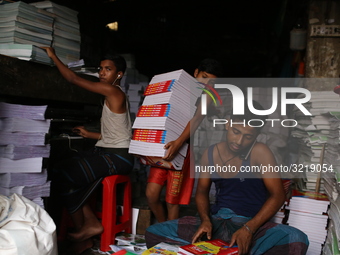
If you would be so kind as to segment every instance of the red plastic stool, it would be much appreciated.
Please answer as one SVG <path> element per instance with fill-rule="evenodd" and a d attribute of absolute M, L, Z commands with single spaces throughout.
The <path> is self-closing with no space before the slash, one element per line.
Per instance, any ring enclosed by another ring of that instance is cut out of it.
<path fill-rule="evenodd" d="M 132 204 L 131 197 L 132 199 L 131 182 L 130 177 L 126 175 L 113 175 L 104 178 L 102 182 L 103 187 L 102 196 L 102 211 L 95 211 L 95 215 L 100 219 L 104 230 L 101 235 L 100 248 L 101 251 L 107 251 L 111 250 L 109 245 L 115 243 L 115 237 L 117 233 L 124 231 L 128 233 L 132 233 Z M 65 239 L 67 228 L 71 224 L 70 217 L 65 208 L 64 209 L 60 225 L 58 236 L 58 241 L 61 241 Z M 124 191 L 123 206 L 122 214 L 120 217 L 117 212 L 117 204 L 116 189 L 118 184 L 124 184 L 123 193 Z"/>
<path fill-rule="evenodd" d="M 129 176 L 123 175 L 114 175 L 107 177 L 102 181 L 103 186 L 102 213 L 96 215 L 102 219 L 102 223 L 104 230 L 101 236 L 101 241 L 100 248 L 102 251 L 106 251 L 110 250 L 109 244 L 115 244 L 115 237 L 117 233 L 124 231 L 128 233 L 132 233 L 132 200 L 131 181 Z M 116 210 L 117 206 L 116 195 L 116 189 L 118 183 L 124 183 L 123 211 L 121 216 L 118 216 Z"/>

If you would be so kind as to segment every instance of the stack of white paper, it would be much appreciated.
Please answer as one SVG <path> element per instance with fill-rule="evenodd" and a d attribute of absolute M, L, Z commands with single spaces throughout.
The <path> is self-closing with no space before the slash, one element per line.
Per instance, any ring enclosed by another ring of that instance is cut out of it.
<path fill-rule="evenodd" d="M 327 234 L 327 228 L 328 217 L 327 213 L 330 202 L 325 195 L 312 193 L 307 192 L 302 194 L 302 196 L 294 196 L 289 200 L 289 205 L 285 208 L 289 210 L 289 216 L 287 222 L 288 225 L 295 227 L 299 229 L 305 233 L 308 237 L 310 243 L 308 249 L 307 254 L 311 255 L 314 254 L 321 254 L 322 247 L 325 241 Z"/>
<path fill-rule="evenodd" d="M 6 44 L 10 43 L 15 44 L 28 44 L 40 46 L 50 46 L 52 41 L 52 26 L 54 18 L 54 15 L 46 11 L 37 8 L 21 1 L 0 5 L 0 43 L 4 43 Z"/>
<path fill-rule="evenodd" d="M 328 115 L 332 112 L 339 111 L 340 100 L 339 96 L 332 91 L 312 91 L 310 101 L 305 105 L 312 115 L 313 116 L 304 116 L 296 107 L 295 118 L 299 124 L 293 132 L 292 130 L 292 136 L 297 138 L 299 143 L 299 151 L 300 157 L 297 163 L 305 166 L 308 170 L 305 174 L 301 187 L 303 187 L 307 190 L 315 190 L 319 175 L 321 165 L 319 164 L 323 146 L 326 146 L 325 155 L 323 164 L 325 164 L 323 170 L 327 169 L 326 174 L 329 173 L 334 172 L 336 168 L 335 161 L 331 162 L 330 159 L 336 159 L 338 154 L 331 144 L 339 144 L 339 135 L 338 131 L 331 127 L 331 123 Z M 320 191 L 324 192 L 324 180 L 321 181 Z"/>
<path fill-rule="evenodd" d="M 330 208 L 328 212 L 330 218 L 329 223 L 326 243 L 323 250 L 324 254 L 331 255 L 335 254 L 340 253 L 340 209 L 340 195 L 339 197 L 340 189 L 340 111 L 335 112 L 330 112 L 323 115 L 328 118 L 330 124 L 330 128 L 328 136 L 327 147 L 325 154 L 325 162 L 333 167 L 333 171 L 328 171 L 322 175 L 324 182 L 325 191 L 331 203 Z"/>
<path fill-rule="evenodd" d="M 202 91 L 203 85 L 183 70 L 175 71 L 154 76 L 145 90 L 143 104 L 139 109 L 133 125 L 134 134 L 128 151 L 133 154 L 159 158 L 163 157 L 165 153 L 164 144 L 172 140 L 177 139 L 193 116 L 196 110 L 195 104 Z M 187 145 L 185 145 L 176 156 L 172 163 L 175 170 L 181 170 L 186 154 Z M 146 162 L 150 161 L 150 158 L 145 161 Z"/>
<path fill-rule="evenodd" d="M 79 27 L 78 16 L 77 18 L 78 12 L 67 7 L 55 3 L 51 1 L 41 1 L 29 4 L 44 10 L 55 15 L 55 20 L 53 26 L 53 40 L 52 45 L 55 49 L 57 55 L 61 60 L 65 64 L 78 60 L 80 55 L 80 45 L 81 39 Z"/>
<path fill-rule="evenodd" d="M 49 158 L 50 145 L 45 144 L 45 135 L 49 132 L 50 124 L 50 120 L 45 120 L 44 116 L 47 106 L 33 106 L 3 103 L 2 101 L 0 111 L 0 194 L 9 195 L 16 193 L 36 201 L 42 206 L 41 197 L 48 197 L 50 193 L 50 183 L 47 179 L 47 172 L 44 165 L 44 158 Z"/>

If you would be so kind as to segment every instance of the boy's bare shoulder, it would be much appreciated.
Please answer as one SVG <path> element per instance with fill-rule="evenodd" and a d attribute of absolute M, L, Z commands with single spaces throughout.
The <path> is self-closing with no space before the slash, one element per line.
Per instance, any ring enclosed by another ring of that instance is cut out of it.
<path fill-rule="evenodd" d="M 257 142 L 254 146 L 252 150 L 252 153 L 250 154 L 257 156 L 261 156 L 262 154 L 262 156 L 266 154 L 272 154 L 272 153 L 269 147 L 265 144 L 261 142 Z"/>

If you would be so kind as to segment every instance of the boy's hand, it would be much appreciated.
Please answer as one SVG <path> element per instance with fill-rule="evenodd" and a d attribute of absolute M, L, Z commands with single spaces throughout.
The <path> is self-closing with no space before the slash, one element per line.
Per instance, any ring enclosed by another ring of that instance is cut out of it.
<path fill-rule="evenodd" d="M 199 242 L 201 238 L 205 235 L 206 235 L 208 240 L 210 240 L 211 239 L 212 225 L 210 221 L 203 221 L 198 229 L 194 235 L 192 241 L 192 243 Z"/>
<path fill-rule="evenodd" d="M 233 234 L 230 244 L 230 246 L 237 244 L 239 250 L 239 254 L 248 254 L 249 248 L 251 244 L 252 239 L 252 235 L 246 228 L 242 227 Z"/>
<path fill-rule="evenodd" d="M 54 48 L 50 47 L 40 47 L 45 50 L 46 50 L 47 55 L 51 58 L 53 56 L 55 56 L 55 52 Z"/>
<path fill-rule="evenodd" d="M 164 159 L 168 161 L 174 160 L 173 159 L 177 154 L 182 145 L 178 140 L 173 141 L 169 142 L 163 147 L 168 150 L 163 158 Z"/>

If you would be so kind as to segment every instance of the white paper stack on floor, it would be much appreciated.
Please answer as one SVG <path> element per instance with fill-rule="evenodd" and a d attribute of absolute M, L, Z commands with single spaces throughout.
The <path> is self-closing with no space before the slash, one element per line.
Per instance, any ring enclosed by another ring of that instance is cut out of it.
<path fill-rule="evenodd" d="M 133 125 L 134 133 L 132 140 L 130 144 L 129 152 L 137 155 L 149 157 L 143 162 L 147 164 L 151 161 L 163 167 L 166 162 L 160 160 L 165 154 L 164 144 L 177 138 L 182 132 L 195 113 L 196 108 L 195 104 L 197 99 L 201 94 L 202 90 L 198 89 L 204 87 L 198 81 L 183 70 L 175 71 L 154 76 L 145 90 L 143 103 L 138 112 Z M 172 169 L 181 170 L 187 150 L 187 145 L 184 145 L 174 159 L 170 164 Z M 156 158 L 151 159 L 150 157 L 158 157 Z"/>
<path fill-rule="evenodd" d="M 50 120 L 45 120 L 44 116 L 47 106 L 35 106 L 11 104 L 1 102 L 0 107 L 0 194 L 9 195 L 16 193 L 34 201 L 43 207 L 43 203 L 41 197 L 48 197 L 50 193 L 50 183 L 47 179 L 47 172 L 44 165 L 44 158 L 49 158 L 50 145 L 45 145 L 45 135 L 49 132 L 50 124 Z"/>
<path fill-rule="evenodd" d="M 340 199 L 339 195 L 340 191 L 340 128 L 340 111 L 336 112 L 330 112 L 323 115 L 329 118 L 330 127 L 330 131 L 328 135 L 329 138 L 327 142 L 327 149 L 325 153 L 325 161 L 328 165 L 332 165 L 334 171 L 332 172 L 328 171 L 328 172 L 322 174 L 324 182 L 325 191 L 331 203 L 330 208 L 328 212 L 330 220 L 328 228 L 326 244 L 322 252 L 327 255 L 340 254 L 340 210 Z"/>
<path fill-rule="evenodd" d="M 286 224 L 299 229 L 305 233 L 308 237 L 310 243 L 308 248 L 307 255 L 318 255 L 320 254 L 327 235 L 327 231 L 326 229 L 327 225 L 328 217 L 327 213 L 330 202 L 325 194 L 310 192 L 295 192 L 289 202 L 289 205 L 285 208 L 289 210 L 289 216 Z"/>
<path fill-rule="evenodd" d="M 81 38 L 79 29 L 78 12 L 67 7 L 55 3 L 51 1 L 43 1 L 39 2 L 36 2 L 29 4 L 46 11 L 55 14 L 55 20 L 53 26 L 53 41 L 52 45 L 55 49 L 57 55 L 64 64 L 79 60 L 80 54 L 80 46 Z"/>

